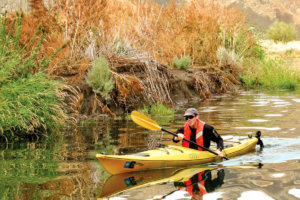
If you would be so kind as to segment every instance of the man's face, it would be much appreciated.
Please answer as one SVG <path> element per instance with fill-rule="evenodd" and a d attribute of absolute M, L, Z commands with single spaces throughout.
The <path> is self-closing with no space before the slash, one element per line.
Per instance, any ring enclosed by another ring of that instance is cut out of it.
<path fill-rule="evenodd" d="M 187 117 L 187 122 L 188 122 L 190 127 L 193 128 L 197 128 L 197 124 L 198 120 L 196 119 L 198 119 L 198 115 L 196 116 L 191 116 Z"/>

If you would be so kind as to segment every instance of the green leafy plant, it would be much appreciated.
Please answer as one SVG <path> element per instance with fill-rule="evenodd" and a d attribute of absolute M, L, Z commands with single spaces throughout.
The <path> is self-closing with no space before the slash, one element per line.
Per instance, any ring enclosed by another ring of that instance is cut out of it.
<path fill-rule="evenodd" d="M 179 69 L 188 69 L 191 65 L 192 61 L 190 57 L 189 56 L 185 56 L 179 59 L 176 56 L 173 60 L 173 63 L 172 64 L 174 68 Z"/>
<path fill-rule="evenodd" d="M 256 43 L 253 47 L 253 56 L 258 59 L 261 60 L 263 60 L 264 59 L 266 55 L 265 51 L 262 46 L 261 46 L 257 44 Z"/>
<path fill-rule="evenodd" d="M 100 57 L 98 58 L 92 62 L 92 66 L 90 70 L 88 71 L 87 76 L 87 80 L 86 80 L 88 84 L 92 88 L 95 93 L 99 94 L 106 100 L 110 100 L 111 98 L 110 93 L 114 87 L 114 83 L 111 77 L 108 62 L 104 57 Z"/>
<path fill-rule="evenodd" d="M 51 80 L 49 76 L 41 71 L 50 64 L 52 57 L 49 59 L 39 54 L 41 62 L 36 62 L 37 56 L 44 39 L 44 35 L 42 27 L 38 28 L 28 48 L 23 47 L 20 43 L 22 20 L 23 14 L 18 14 L 12 23 L 8 26 L 6 17 L 1 18 L 0 27 L 0 100 L 0 136 L 4 137 L 7 139 L 14 138 L 14 136 L 19 136 L 23 137 L 27 134 L 36 134 L 51 129 L 59 128 L 67 118 L 60 106 L 61 101 L 59 89 L 61 83 Z"/>
<path fill-rule="evenodd" d="M 288 42 L 296 39 L 297 34 L 294 26 L 291 25 L 283 22 L 277 21 L 275 21 L 273 25 L 268 29 L 266 36 L 269 39 L 271 39 L 275 41 L 276 42 L 282 41 L 283 42 Z"/>
<path fill-rule="evenodd" d="M 268 57 L 262 60 L 247 60 L 244 71 L 240 76 L 243 83 L 246 88 L 252 88 L 273 89 L 289 89 L 294 90 L 298 87 L 299 79 L 299 73 L 293 69 L 289 68 L 286 62 L 278 58 Z"/>

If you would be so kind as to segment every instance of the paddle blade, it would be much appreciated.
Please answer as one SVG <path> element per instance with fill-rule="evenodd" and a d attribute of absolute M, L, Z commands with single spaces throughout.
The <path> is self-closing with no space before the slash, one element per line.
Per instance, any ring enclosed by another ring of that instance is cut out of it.
<path fill-rule="evenodd" d="M 161 128 L 157 123 L 146 116 L 136 111 L 132 111 L 131 114 L 131 119 L 137 124 L 147 129 L 152 130 L 161 130 Z"/>

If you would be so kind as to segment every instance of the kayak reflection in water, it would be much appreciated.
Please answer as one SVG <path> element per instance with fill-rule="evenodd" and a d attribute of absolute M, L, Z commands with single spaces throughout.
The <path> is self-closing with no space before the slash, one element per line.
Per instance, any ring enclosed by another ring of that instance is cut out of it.
<path fill-rule="evenodd" d="M 190 199 L 195 200 L 202 200 L 204 195 L 211 192 L 220 187 L 224 182 L 224 178 L 225 174 L 224 169 L 217 169 L 216 177 L 214 179 L 212 175 L 212 170 L 207 170 L 203 172 L 196 174 L 187 181 L 183 182 L 174 182 L 174 186 L 179 190 L 186 190 L 192 198 Z"/>

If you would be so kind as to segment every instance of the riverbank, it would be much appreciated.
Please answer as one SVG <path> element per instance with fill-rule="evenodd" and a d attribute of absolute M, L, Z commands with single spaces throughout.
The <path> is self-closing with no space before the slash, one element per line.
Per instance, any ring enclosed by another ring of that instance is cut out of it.
<path fill-rule="evenodd" d="M 240 87 L 252 88 L 265 86 L 267 88 L 273 87 L 274 83 L 265 81 L 265 77 L 271 80 L 280 80 L 279 88 L 295 88 L 298 83 L 294 75 L 288 71 L 282 75 L 283 65 L 279 68 L 266 56 L 262 47 L 258 44 L 255 34 L 249 29 L 244 15 L 235 9 L 225 8 L 213 2 L 199 1 L 192 1 L 187 4 L 179 4 L 171 3 L 166 6 L 161 6 L 153 2 L 109 1 L 104 0 L 93 1 L 79 0 L 74 3 L 57 1 L 47 6 L 40 0 L 32 0 L 30 5 L 32 12 L 19 15 L 15 13 L 9 13 L 6 18 L 2 18 L 3 36 L 10 36 L 25 58 L 29 55 L 30 64 L 25 64 L 27 72 L 31 75 L 41 72 L 56 84 L 60 84 L 58 95 L 59 105 L 51 106 L 57 108 L 57 115 L 48 109 L 54 116 L 64 116 L 64 123 L 66 114 L 74 123 L 91 118 L 95 118 L 120 115 L 142 107 L 158 103 L 171 107 L 177 104 L 187 103 L 191 98 L 198 98 L 204 100 L 215 94 L 222 94 L 235 91 Z M 27 113 L 25 109 L 21 117 L 28 124 L 32 124 L 32 116 Z M 34 134 L 38 130 L 44 130 L 52 126 L 45 125 L 35 127 L 29 131 Z M 20 73 L 8 70 L 8 74 L 26 79 L 29 75 L 24 76 Z M 7 128 L 12 132 L 23 123 L 14 123 Z M 12 82 L 17 81 L 9 75 L 6 79 Z M 39 114 L 35 114 L 41 121 L 46 120 Z M 271 68 L 266 76 L 265 72 L 264 67 Z M 10 62 L 18 63 L 18 61 L 6 59 Z M 275 79 L 274 74 L 282 74 Z M 39 102 L 42 97 L 38 97 L 35 102 Z M 18 26 L 14 28 L 16 21 Z"/>

